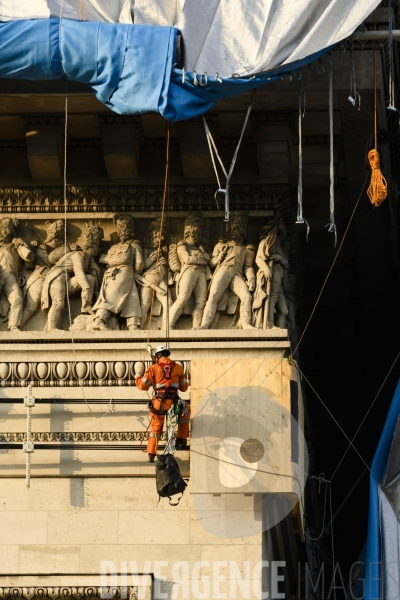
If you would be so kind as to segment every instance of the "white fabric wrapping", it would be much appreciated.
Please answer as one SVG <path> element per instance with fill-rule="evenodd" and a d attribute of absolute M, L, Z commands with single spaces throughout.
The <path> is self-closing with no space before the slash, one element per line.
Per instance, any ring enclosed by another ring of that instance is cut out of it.
<path fill-rule="evenodd" d="M 378 5 L 381 0 L 134 0 L 134 21 L 140 23 L 165 24 L 165 15 L 175 15 L 175 20 L 169 22 L 181 30 L 185 49 L 185 68 L 190 71 L 205 72 L 213 76 L 217 71 L 222 77 L 236 73 L 246 75 L 266 70 L 307 57 L 349 36 Z"/>
<path fill-rule="evenodd" d="M 63 17 L 68 19 L 81 20 L 81 16 L 79 11 L 81 4 L 81 0 L 48 0 L 0 0 L 0 21 L 7 21 L 23 19 L 35 19 L 55 17 L 60 17 L 61 1 L 63 5 Z M 85 0 L 83 5 L 86 10 L 89 21 L 132 23 L 131 8 L 131 0 Z"/>
<path fill-rule="evenodd" d="M 399 548 L 400 540 L 400 529 L 399 522 L 393 509 L 387 498 L 379 486 L 379 502 L 380 524 L 380 529 L 382 549 L 381 598 L 384 600 L 398 600 L 400 595 L 399 593 L 400 577 L 399 578 L 400 562 Z"/>
<path fill-rule="evenodd" d="M 131 9 L 136 23 L 175 26 L 181 30 L 184 43 L 184 65 L 186 70 L 213 75 L 217 72 L 222 76 L 229 76 L 235 73 L 246 75 L 270 69 L 302 59 L 348 37 L 376 7 L 381 0 L 84 0 L 90 20 L 131 23 Z M 59 17 L 61 0 L 0 0 L 0 20 Z M 64 0 L 64 18 L 80 19 L 79 12 L 80 0 Z"/>

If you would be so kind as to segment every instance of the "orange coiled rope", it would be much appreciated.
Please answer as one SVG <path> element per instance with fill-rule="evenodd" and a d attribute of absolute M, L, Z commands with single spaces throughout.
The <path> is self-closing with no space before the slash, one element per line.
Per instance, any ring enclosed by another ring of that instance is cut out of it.
<path fill-rule="evenodd" d="M 372 170 L 370 186 L 367 191 L 368 196 L 372 204 L 374 204 L 377 208 L 387 197 L 387 182 L 380 169 L 380 157 L 377 149 L 372 149 L 368 154 L 368 159 Z"/>
<path fill-rule="evenodd" d="M 376 56 L 376 43 L 375 41 L 374 50 L 374 143 L 374 149 L 370 150 L 368 154 L 368 158 L 372 172 L 370 185 L 367 191 L 368 196 L 372 204 L 377 208 L 387 197 L 387 182 L 380 168 L 380 158 L 378 148 L 377 110 L 377 79 Z M 374 30 L 375 28 L 375 16 L 374 18 Z"/>

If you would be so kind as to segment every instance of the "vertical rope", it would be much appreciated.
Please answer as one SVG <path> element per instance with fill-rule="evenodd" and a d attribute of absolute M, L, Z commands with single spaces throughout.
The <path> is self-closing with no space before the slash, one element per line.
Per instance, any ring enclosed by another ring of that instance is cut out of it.
<path fill-rule="evenodd" d="M 393 48 L 393 29 L 392 6 L 392 0 L 389 0 L 388 5 L 389 17 L 388 21 L 389 39 L 389 93 L 388 110 L 393 110 L 391 111 L 397 112 L 395 105 L 394 77 L 394 71 Z"/>
<path fill-rule="evenodd" d="M 374 70 L 374 148 L 368 154 L 368 158 L 372 172 L 371 175 L 371 182 L 367 192 L 369 198 L 372 204 L 377 208 L 387 197 L 387 182 L 381 171 L 380 164 L 380 157 L 378 149 L 378 126 L 377 103 L 377 70 L 376 47 L 377 42 L 375 40 L 374 47 L 374 58 L 373 62 Z M 375 14 L 374 16 L 374 31 L 376 28 Z"/>
<path fill-rule="evenodd" d="M 84 21 L 84 22 L 88 20 L 88 11 L 85 4 L 85 0 L 80 0 L 79 14 L 82 21 Z"/>
<path fill-rule="evenodd" d="M 378 150 L 377 121 L 377 69 L 376 48 L 376 43 L 378 42 L 374 41 L 373 63 L 374 75 L 374 146 L 375 150 Z M 374 32 L 376 28 L 375 19 L 375 14 L 374 17 Z"/>
<path fill-rule="evenodd" d="M 335 237 L 334 248 L 337 244 L 337 228 L 335 223 L 334 210 L 334 142 L 333 119 L 333 72 L 332 59 L 330 56 L 329 61 L 329 115 L 330 137 L 330 222 L 327 226 L 329 231 L 334 233 Z"/>
<path fill-rule="evenodd" d="M 357 98 L 358 100 L 358 111 L 361 107 L 361 96 L 357 91 L 355 71 L 354 58 L 354 43 L 352 40 L 350 47 L 350 94 L 348 98 L 349 101 L 355 108 L 357 104 Z"/>
<path fill-rule="evenodd" d="M 332 485 L 330 480 L 329 485 L 329 491 L 330 513 L 330 520 L 331 538 L 332 556 L 333 578 L 333 582 L 334 600 L 336 600 L 336 575 L 335 552 L 334 545 L 333 524 L 333 520 L 332 497 Z"/>
<path fill-rule="evenodd" d="M 72 330 L 72 318 L 69 291 L 69 280 L 67 258 L 68 251 L 67 232 L 67 147 L 68 125 L 68 81 L 66 78 L 65 105 L 64 136 L 63 159 L 64 157 L 63 172 L 63 193 L 64 215 L 64 270 L 66 290 L 67 309 L 68 313 L 69 329 L 73 354 L 73 362 L 76 370 L 77 358 L 74 338 Z M 95 417 L 100 418 L 108 414 L 112 414 L 115 410 L 115 405 L 112 398 L 110 400 L 109 407 L 107 412 L 100 415 L 96 415 L 91 408 L 87 400 L 82 381 L 78 380 L 84 402 L 89 410 Z M 61 70 L 65 77 L 65 72 L 63 66 L 62 43 L 63 0 L 61 0 L 60 10 L 59 33 L 59 49 Z"/>
<path fill-rule="evenodd" d="M 305 100 L 306 96 L 304 90 L 303 81 L 301 77 L 299 88 L 299 113 L 298 118 L 299 140 L 299 166 L 298 189 L 298 206 L 296 224 L 306 224 L 307 228 L 306 238 L 307 243 L 310 230 L 309 225 L 307 221 L 303 216 L 303 171 L 302 148 L 302 119 L 304 118 L 305 110 Z"/>
<path fill-rule="evenodd" d="M 165 216 L 165 208 L 168 189 L 169 178 L 170 148 L 170 124 L 167 120 L 166 150 L 166 164 L 162 205 L 159 241 L 157 251 L 156 270 L 155 268 L 153 284 L 156 285 L 156 280 L 161 252 L 161 239 Z M 145 358 L 150 340 L 152 319 L 153 308 L 155 297 L 155 289 L 153 286 L 149 318 L 149 323 L 148 327 L 146 349 L 144 358 Z M 167 304 L 168 302 L 168 292 L 167 294 Z"/>

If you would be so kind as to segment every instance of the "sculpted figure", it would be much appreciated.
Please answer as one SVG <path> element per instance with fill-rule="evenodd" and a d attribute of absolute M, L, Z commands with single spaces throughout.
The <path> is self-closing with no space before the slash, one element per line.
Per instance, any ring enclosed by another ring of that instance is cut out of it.
<path fill-rule="evenodd" d="M 103 229 L 99 226 L 89 222 L 84 233 L 82 244 L 72 251 L 63 255 L 49 271 L 46 276 L 43 287 L 41 301 L 43 310 L 49 309 L 48 316 L 48 331 L 58 331 L 64 307 L 67 289 L 66 282 L 66 269 L 69 277 L 68 284 L 68 295 L 74 294 L 81 290 L 81 297 L 82 301 L 81 314 L 92 314 L 92 300 L 97 278 L 98 267 L 94 265 L 94 258 L 99 253 L 101 240 L 104 236 Z M 62 248 L 58 248 L 55 253 L 61 253 Z M 51 252 L 49 257 L 51 260 Z"/>
<path fill-rule="evenodd" d="M 192 294 L 194 295 L 195 303 L 194 309 L 192 314 L 193 318 L 193 328 L 198 328 L 200 327 L 207 296 L 207 274 L 208 264 L 210 260 L 210 256 L 204 248 L 202 244 L 202 231 L 204 223 L 203 216 L 199 212 L 188 214 L 185 220 L 184 225 L 184 240 L 178 243 L 176 249 L 177 258 L 180 264 L 180 271 L 177 277 L 177 284 L 176 286 L 177 298 L 170 311 L 170 327 L 173 328 L 183 311 Z"/>
<path fill-rule="evenodd" d="M 253 246 L 244 246 L 247 226 L 247 221 L 245 213 L 232 211 L 229 225 L 230 241 L 226 243 L 220 241 L 215 247 L 210 261 L 210 265 L 214 272 L 211 282 L 209 296 L 205 307 L 200 329 L 209 329 L 213 321 L 220 300 L 225 292 L 229 289 L 240 299 L 240 321 L 243 329 L 252 329 L 251 320 L 252 316 L 251 311 L 251 292 L 255 289 L 254 256 Z"/>
<path fill-rule="evenodd" d="M 22 328 L 40 306 L 42 290 L 45 277 L 49 270 L 61 257 L 65 253 L 64 240 L 64 220 L 58 220 L 52 223 L 48 222 L 47 236 L 43 244 L 39 245 L 33 241 L 31 245 L 36 244 L 34 248 L 34 270 L 27 272 L 24 278 L 25 280 L 22 290 L 24 301 L 24 306 L 23 313 L 20 325 Z"/>
<path fill-rule="evenodd" d="M 169 272 L 168 265 L 167 248 L 162 245 L 166 234 L 166 227 L 161 232 L 161 218 L 153 220 L 150 227 L 151 243 L 151 248 L 144 248 L 144 261 L 143 263 L 144 271 L 141 276 L 136 274 L 135 277 L 137 282 L 142 286 L 141 291 L 141 303 L 142 317 L 141 324 L 143 329 L 146 323 L 148 312 L 150 308 L 153 296 L 153 292 L 161 304 L 163 312 L 162 325 L 162 329 L 166 329 L 166 322 L 168 311 L 168 307 L 171 303 L 168 293 L 168 278 Z M 157 261 L 158 247 L 161 242 L 160 254 L 157 267 Z"/>
<path fill-rule="evenodd" d="M 283 279 L 288 269 L 288 259 L 284 249 L 286 230 L 281 219 L 277 216 L 262 228 L 261 238 L 256 257 L 256 263 L 259 269 L 257 276 L 257 284 L 253 303 L 254 323 L 257 328 L 267 329 L 275 327 L 286 328 L 286 318 L 288 314 L 288 309 L 283 290 Z"/>
<path fill-rule="evenodd" d="M 143 270 L 143 252 L 139 241 L 134 239 L 134 218 L 128 214 L 118 214 L 113 217 L 120 242 L 112 246 L 105 257 L 101 257 L 100 261 L 108 265 L 103 280 L 98 298 L 93 308 L 96 313 L 94 329 L 99 330 L 108 329 L 107 321 L 112 313 L 117 314 L 126 319 L 128 331 L 140 329 L 142 315 L 138 291 L 135 280 L 135 274 L 141 274 Z"/>
<path fill-rule="evenodd" d="M 5 218 L 0 219 L 0 265 L 2 269 L 0 276 L 0 287 L 2 288 L 3 298 L 5 297 L 9 305 L 9 312 L 2 301 L 2 313 L 5 317 L 8 311 L 8 329 L 11 331 L 20 330 L 20 326 L 23 308 L 23 299 L 21 290 L 19 284 L 19 272 L 23 265 L 23 261 L 27 261 L 27 263 L 32 263 L 34 256 L 32 251 L 24 240 L 16 237 L 16 228 L 18 223 L 17 219 Z"/>

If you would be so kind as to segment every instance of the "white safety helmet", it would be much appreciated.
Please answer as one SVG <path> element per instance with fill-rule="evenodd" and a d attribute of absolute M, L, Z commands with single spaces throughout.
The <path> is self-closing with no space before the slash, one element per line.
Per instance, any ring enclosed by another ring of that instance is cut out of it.
<path fill-rule="evenodd" d="M 167 356 L 171 355 L 170 354 L 170 351 L 166 346 L 162 345 L 157 347 L 156 347 L 154 351 L 154 355 L 157 356 L 157 354 L 162 353 L 166 351 L 168 353 Z"/>

